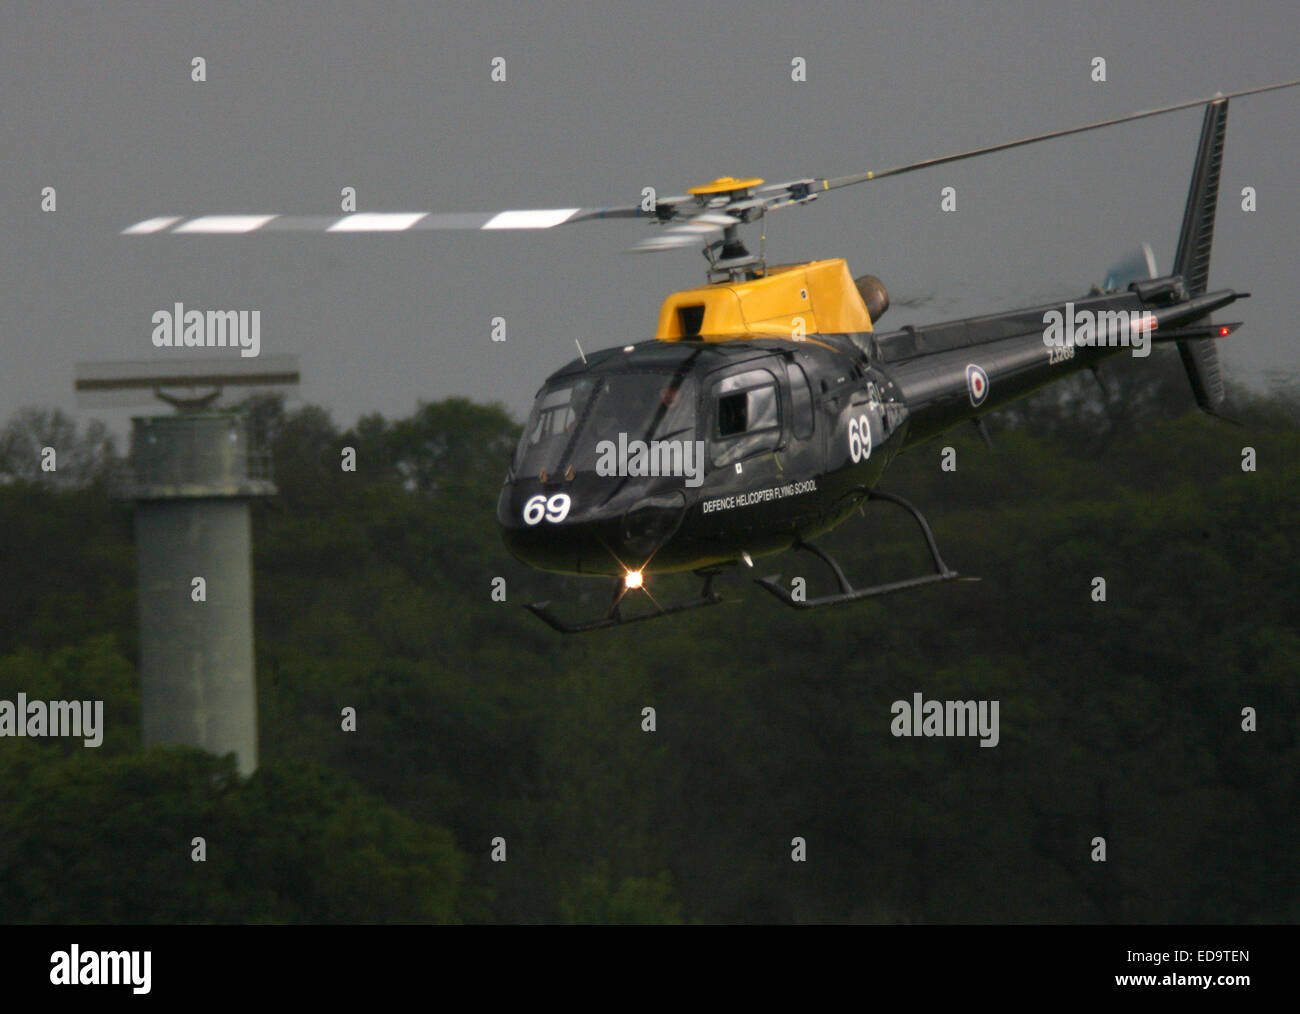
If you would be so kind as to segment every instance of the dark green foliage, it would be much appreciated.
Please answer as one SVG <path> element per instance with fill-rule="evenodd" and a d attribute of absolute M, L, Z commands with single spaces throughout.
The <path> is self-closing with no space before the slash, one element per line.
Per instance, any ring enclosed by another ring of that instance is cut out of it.
<path fill-rule="evenodd" d="M 252 922 L 295 923 L 457 922 L 464 860 L 444 831 L 435 831 L 363 795 L 352 783 L 318 767 L 297 763 L 268 764 L 247 781 L 236 776 L 233 762 L 179 747 L 103 758 L 90 751 L 58 756 L 24 742 L 23 749 L 7 751 L 4 767 L 7 804 L 0 821 L 0 921 L 41 923 Z M 207 859 L 193 862 L 193 838 L 203 837 Z"/>
<path fill-rule="evenodd" d="M 950 565 L 981 578 L 811 615 L 785 610 L 737 574 L 723 581 L 724 606 L 649 624 L 562 640 L 519 608 L 532 598 L 605 599 L 605 587 L 535 573 L 510 560 L 497 536 L 492 507 L 518 427 L 501 409 L 455 400 L 422 406 L 409 420 L 368 417 L 341 433 L 322 410 L 260 402 L 256 412 L 273 437 L 280 497 L 255 509 L 255 593 L 262 770 L 243 783 L 222 762 L 183 751 L 140 751 L 135 728 L 133 574 L 129 512 L 94 490 L 55 492 L 26 483 L 1 488 L 0 693 L 105 698 L 110 731 L 98 752 L 65 743 L 0 740 L 0 921 L 569 921 L 1240 922 L 1297 920 L 1300 772 L 1295 682 L 1300 669 L 1300 417 L 1294 395 L 1236 396 L 1239 429 L 1193 415 L 1178 364 L 1158 355 L 1142 367 L 1110 370 L 1109 414 L 1091 377 L 1046 391 L 992 419 L 994 451 L 962 428 L 897 460 L 883 483 L 927 510 Z M 854 579 L 887 580 L 926 565 L 910 521 L 875 505 L 826 539 Z M 920 691 L 928 698 L 1000 700 L 1001 743 L 893 737 L 891 703 Z M 788 555 L 758 561 L 759 572 L 807 576 L 811 591 L 828 584 L 814 560 Z M 208 863 L 190 863 L 190 837 L 207 837 Z M 942 446 L 957 448 L 957 472 L 938 469 Z M 1259 732 L 1242 732 L 1242 707 L 1258 709 Z M 1107 863 L 1089 860 L 1093 837 L 1107 838 Z M 488 859 L 495 836 L 508 841 L 508 863 Z M 793 837 L 807 839 L 808 862 L 791 862 Z M 340 731 L 342 708 L 357 709 L 357 732 Z M 1258 472 L 1241 471 L 1244 445 L 1258 453 Z M 496 576 L 507 579 L 508 603 L 490 600 Z M 1106 578 L 1107 601 L 1091 601 L 1092 577 Z M 641 731 L 646 706 L 656 708 L 657 732 Z M 346 447 L 356 449 L 357 471 L 339 468 Z"/>

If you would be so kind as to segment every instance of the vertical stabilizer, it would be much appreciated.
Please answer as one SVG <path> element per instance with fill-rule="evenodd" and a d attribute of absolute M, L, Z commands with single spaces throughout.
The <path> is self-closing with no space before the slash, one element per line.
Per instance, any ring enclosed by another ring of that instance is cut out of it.
<path fill-rule="evenodd" d="M 1222 97 L 1207 104 L 1172 273 L 1182 276 L 1189 296 L 1201 295 L 1207 289 L 1220 177 L 1225 141 L 1228 100 Z M 1224 400 L 1224 387 L 1215 342 L 1211 339 L 1179 341 L 1179 351 L 1197 403 L 1202 410 L 1214 413 Z"/>

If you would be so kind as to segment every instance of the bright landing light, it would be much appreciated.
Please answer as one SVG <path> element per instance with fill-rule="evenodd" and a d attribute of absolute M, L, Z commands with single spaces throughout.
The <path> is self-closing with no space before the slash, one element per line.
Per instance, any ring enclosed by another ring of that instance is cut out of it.
<path fill-rule="evenodd" d="M 636 589 L 642 587 L 643 583 L 643 576 L 641 570 L 633 570 L 627 572 L 624 580 L 626 589 Z"/>

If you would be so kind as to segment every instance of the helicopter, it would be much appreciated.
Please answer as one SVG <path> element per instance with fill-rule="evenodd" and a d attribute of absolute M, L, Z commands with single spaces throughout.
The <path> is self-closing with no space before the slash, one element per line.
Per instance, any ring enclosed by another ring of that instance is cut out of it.
<path fill-rule="evenodd" d="M 1250 294 L 1229 288 L 1208 290 L 1208 274 L 1230 99 L 1300 85 L 1298 80 L 1185 102 L 887 169 L 838 177 L 810 177 L 769 185 L 757 177 L 723 177 L 679 195 L 619 207 L 516 210 L 469 214 L 356 212 L 342 216 L 220 215 L 151 218 L 122 230 L 126 235 L 535 229 L 610 219 L 647 219 L 658 231 L 631 248 L 637 252 L 702 245 L 708 265 L 705 285 L 673 293 L 663 302 L 653 339 L 580 355 L 546 379 L 537 395 L 498 496 L 496 517 L 504 542 L 516 558 L 539 570 L 612 580 L 612 603 L 604 614 L 581 623 L 563 620 L 543 601 L 526 605 L 542 621 L 564 634 L 612 627 L 718 604 L 714 581 L 724 569 L 787 550 L 808 551 L 828 566 L 838 590 L 812 599 L 772 575 L 755 580 L 782 604 L 799 610 L 819 609 L 943 582 L 971 580 L 946 565 L 925 515 L 906 499 L 878 488 L 883 472 L 898 454 L 968 421 L 989 441 L 981 417 L 1017 398 L 1126 351 L 1148 354 L 1152 343 L 1176 343 L 1198 408 L 1217 416 L 1225 395 L 1215 342 L 1239 329 L 1241 322 L 1215 323 L 1210 316 Z M 1112 268 L 1104 283 L 1075 298 L 964 319 L 882 331 L 875 326 L 891 305 L 887 288 L 871 274 L 854 278 L 843 258 L 772 266 L 745 246 L 739 230 L 778 209 L 807 204 L 842 188 L 1201 105 L 1204 115 L 1171 273 L 1159 275 L 1149 246 Z M 856 587 L 833 557 L 811 540 L 839 526 L 869 501 L 895 505 L 914 519 L 934 569 L 908 579 Z M 648 594 L 648 577 L 690 571 L 703 581 L 694 599 L 662 604 Z M 626 616 L 627 596 L 644 591 L 652 608 Z"/>

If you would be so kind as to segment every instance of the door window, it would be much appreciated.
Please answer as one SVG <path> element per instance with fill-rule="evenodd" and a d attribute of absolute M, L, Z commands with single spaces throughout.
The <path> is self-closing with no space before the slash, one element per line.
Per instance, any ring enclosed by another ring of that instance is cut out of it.
<path fill-rule="evenodd" d="M 712 447 L 712 461 L 715 466 L 725 466 L 776 447 L 780 439 L 779 394 L 775 376 L 766 370 L 753 370 L 725 378 L 715 384 L 713 389 L 714 421 Z"/>

